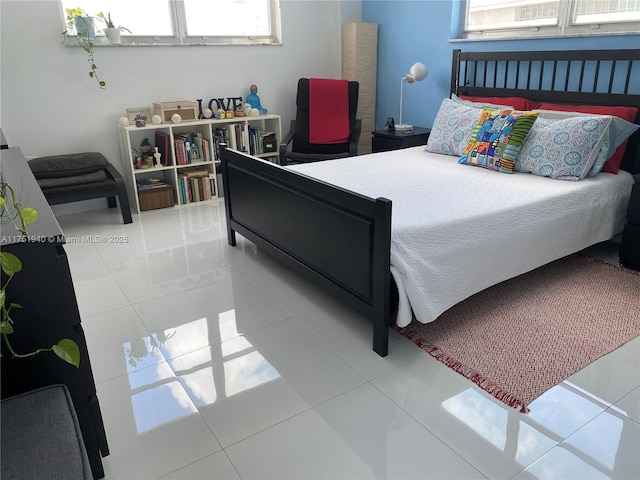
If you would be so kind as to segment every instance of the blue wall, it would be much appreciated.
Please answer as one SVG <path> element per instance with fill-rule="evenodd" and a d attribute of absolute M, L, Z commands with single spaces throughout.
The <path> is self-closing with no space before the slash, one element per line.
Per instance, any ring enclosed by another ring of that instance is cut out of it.
<path fill-rule="evenodd" d="M 399 110 L 400 80 L 415 62 L 420 61 L 427 66 L 430 75 L 422 82 L 404 86 L 403 122 L 421 126 L 431 126 L 443 98 L 449 95 L 452 50 L 457 48 L 468 51 L 507 51 L 640 48 L 640 35 L 584 37 L 553 39 L 498 41 L 449 41 L 452 31 L 456 31 L 461 0 L 362 0 L 362 21 L 378 23 L 378 38 L 376 126 L 382 128 L 388 116 L 393 116 L 398 122 Z M 454 15 L 457 22 L 451 23 Z"/>

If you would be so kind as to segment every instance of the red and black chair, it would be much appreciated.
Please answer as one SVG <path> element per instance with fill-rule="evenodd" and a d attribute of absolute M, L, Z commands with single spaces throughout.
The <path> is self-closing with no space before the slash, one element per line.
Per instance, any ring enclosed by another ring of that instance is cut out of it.
<path fill-rule="evenodd" d="M 313 162 L 353 156 L 357 155 L 357 147 L 361 129 L 361 121 L 356 118 L 358 102 L 359 85 L 357 81 L 300 78 L 298 82 L 296 105 L 297 106 L 296 119 L 291 121 L 290 130 L 280 143 L 279 164 L 284 165 Z"/>

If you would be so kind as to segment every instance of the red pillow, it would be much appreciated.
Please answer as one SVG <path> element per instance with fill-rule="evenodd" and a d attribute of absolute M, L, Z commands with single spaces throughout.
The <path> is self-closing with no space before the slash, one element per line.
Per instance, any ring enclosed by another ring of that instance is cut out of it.
<path fill-rule="evenodd" d="M 518 110 L 530 110 L 536 107 L 536 102 L 522 97 L 475 97 L 462 95 L 458 95 L 459 98 L 474 102 L 485 102 L 494 104 L 511 106 Z"/>
<path fill-rule="evenodd" d="M 634 122 L 639 110 L 635 107 L 613 106 L 583 105 L 582 106 L 547 103 L 541 103 L 536 108 L 542 110 L 549 110 L 564 111 L 584 113 L 599 115 L 609 115 L 618 117 L 630 122 Z M 617 174 L 628 142 L 624 141 L 616 150 L 614 154 L 606 161 L 601 171 L 610 173 Z"/>

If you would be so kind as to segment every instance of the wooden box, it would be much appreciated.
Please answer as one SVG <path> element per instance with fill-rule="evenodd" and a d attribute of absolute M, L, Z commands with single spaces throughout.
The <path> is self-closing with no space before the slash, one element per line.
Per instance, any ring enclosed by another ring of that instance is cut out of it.
<path fill-rule="evenodd" d="M 174 101 L 172 102 L 158 102 L 154 103 L 154 113 L 161 117 L 163 123 L 173 123 L 171 118 L 173 114 L 178 114 L 181 116 L 182 122 L 189 121 L 193 121 L 198 119 L 198 114 L 197 105 L 195 102 L 187 101 Z"/>
<path fill-rule="evenodd" d="M 163 208 L 172 207 L 174 206 L 174 196 L 173 187 L 169 185 L 160 185 L 147 188 L 138 189 L 138 194 L 140 207 L 140 211 L 144 211 Z"/>

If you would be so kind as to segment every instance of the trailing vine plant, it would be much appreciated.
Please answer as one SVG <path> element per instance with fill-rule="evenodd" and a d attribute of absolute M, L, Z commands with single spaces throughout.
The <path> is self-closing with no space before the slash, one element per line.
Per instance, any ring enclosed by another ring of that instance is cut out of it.
<path fill-rule="evenodd" d="M 95 62 L 94 45 L 94 36 L 90 35 L 93 25 L 93 18 L 86 14 L 84 10 L 78 7 L 73 9 L 66 8 L 66 29 L 62 32 L 64 44 L 66 39 L 72 37 L 75 29 L 75 41 L 81 46 L 88 56 L 88 62 L 90 66 L 89 73 L 89 77 L 95 79 L 101 89 L 106 89 L 106 82 L 99 79 L 97 71 L 97 66 Z M 78 24 L 73 20 L 77 17 L 83 17 L 90 20 L 84 23 L 82 29 L 78 31 Z"/>
<path fill-rule="evenodd" d="M 29 358 L 44 352 L 50 351 L 69 364 L 79 367 L 80 357 L 79 349 L 76 343 L 70 339 L 63 339 L 49 348 L 40 348 L 27 353 L 17 353 L 13 347 L 9 336 L 14 333 L 14 322 L 11 316 L 12 309 L 21 309 L 22 305 L 7 301 L 7 287 L 15 275 L 22 270 L 22 263 L 18 257 L 10 252 L 0 251 L 0 264 L 2 271 L 6 276 L 6 281 L 0 285 L 0 333 L 9 353 L 14 358 Z M 8 183 L 0 179 L 0 219 L 9 220 L 17 232 L 28 240 L 27 225 L 36 221 L 38 215 L 35 209 L 28 207 L 24 207 L 18 202 L 13 187 Z"/>

